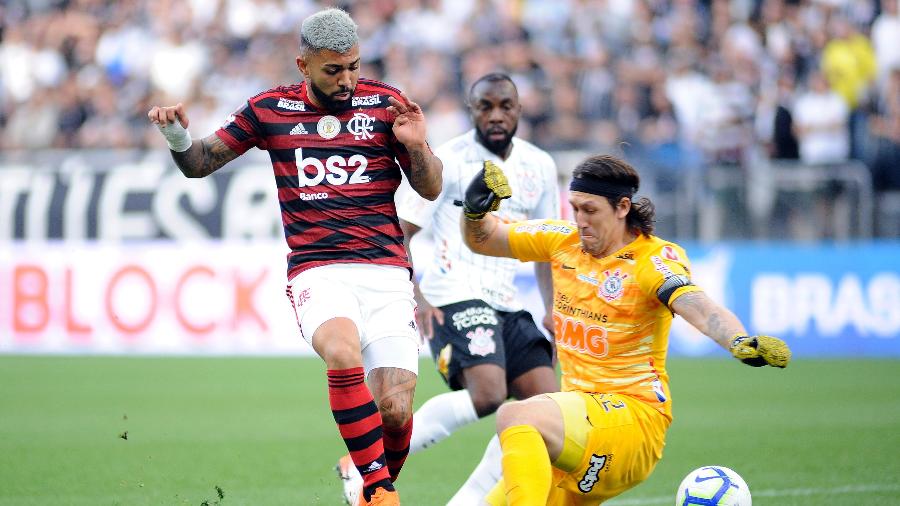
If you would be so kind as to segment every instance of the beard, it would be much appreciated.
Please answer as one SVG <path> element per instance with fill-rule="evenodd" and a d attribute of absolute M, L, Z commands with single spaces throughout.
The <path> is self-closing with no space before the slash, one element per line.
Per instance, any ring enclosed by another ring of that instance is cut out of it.
<path fill-rule="evenodd" d="M 476 139 L 489 151 L 497 155 L 502 157 L 506 152 L 511 143 L 513 137 L 517 130 L 518 125 L 514 125 L 512 131 L 508 132 L 497 129 L 488 129 L 486 132 L 479 128 L 476 128 Z M 497 140 L 493 140 L 488 137 L 489 134 L 498 132 L 504 134 L 502 138 Z"/>
<path fill-rule="evenodd" d="M 311 79 L 309 82 L 309 88 L 316 99 L 324 108 L 330 111 L 341 110 L 349 108 L 353 97 L 353 92 L 354 90 L 348 87 L 342 87 L 336 92 L 330 95 L 327 94 L 318 87 Z M 350 92 L 350 96 L 344 100 L 337 100 L 333 98 L 334 95 L 346 92 Z"/>

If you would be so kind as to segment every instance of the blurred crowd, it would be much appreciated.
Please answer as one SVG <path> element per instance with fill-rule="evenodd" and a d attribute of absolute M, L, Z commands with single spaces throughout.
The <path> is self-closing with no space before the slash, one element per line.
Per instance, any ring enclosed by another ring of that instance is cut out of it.
<path fill-rule="evenodd" d="M 162 140 L 149 125 L 145 114 L 152 104 L 186 104 L 194 137 L 208 135 L 246 99 L 274 85 L 297 82 L 298 28 L 304 16 L 331 4 L 347 9 L 359 25 L 364 75 L 396 85 L 426 108 L 431 143 L 436 145 L 470 127 L 463 98 L 472 79 L 489 71 L 507 71 L 518 84 L 524 108 L 519 134 L 546 149 L 624 149 L 640 152 L 663 167 L 741 164 L 751 152 L 816 164 L 860 159 L 871 169 L 877 188 L 900 188 L 900 19 L 897 0 L 369 0 L 340 2 L 289 0 L 9 0 L 0 3 L 0 142 L 3 149 L 162 147 Z"/>

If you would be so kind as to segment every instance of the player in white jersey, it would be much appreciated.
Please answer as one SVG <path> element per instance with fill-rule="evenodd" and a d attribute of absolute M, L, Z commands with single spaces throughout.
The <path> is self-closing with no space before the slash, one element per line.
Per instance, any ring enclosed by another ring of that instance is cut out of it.
<path fill-rule="evenodd" d="M 558 169 L 549 154 L 530 143 L 514 137 L 521 109 L 516 88 L 509 76 L 494 73 L 481 77 L 471 86 L 468 101 L 475 128 L 441 145 L 435 152 L 444 165 L 442 194 L 433 203 L 409 193 L 398 200 L 398 211 L 407 244 L 421 229 L 430 229 L 435 243 L 434 262 L 422 268 L 417 294 L 419 331 L 427 340 L 441 375 L 453 391 L 430 398 L 414 415 L 410 454 L 441 441 L 460 427 L 491 414 L 510 396 L 518 399 L 559 390 L 553 367 L 553 346 L 541 332 L 519 299 L 514 280 L 520 261 L 474 254 L 465 245 L 460 231 L 461 207 L 465 189 L 487 160 L 501 167 L 509 179 L 513 195 L 495 215 L 507 222 L 556 217 L 559 213 Z M 494 437 L 477 469 L 449 504 L 478 504 L 501 475 L 499 444 Z M 546 329 L 553 329 L 550 307 L 552 292 L 549 263 L 535 264 L 535 275 L 547 311 L 542 320 Z M 358 487 L 349 479 L 345 487 L 350 496 Z"/>

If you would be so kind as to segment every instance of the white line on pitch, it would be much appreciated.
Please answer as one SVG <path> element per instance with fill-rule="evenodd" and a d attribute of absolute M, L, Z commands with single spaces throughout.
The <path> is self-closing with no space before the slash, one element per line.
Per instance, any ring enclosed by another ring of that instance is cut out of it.
<path fill-rule="evenodd" d="M 857 493 L 900 491 L 900 484 L 862 484 L 860 485 L 846 485 L 838 487 L 826 488 L 768 489 L 770 490 L 751 491 L 752 497 L 773 497 L 806 496 Z M 607 504 L 611 506 L 645 506 L 661 504 L 671 504 L 674 499 L 674 493 L 670 496 L 662 496 L 643 498 L 613 500 Z"/>

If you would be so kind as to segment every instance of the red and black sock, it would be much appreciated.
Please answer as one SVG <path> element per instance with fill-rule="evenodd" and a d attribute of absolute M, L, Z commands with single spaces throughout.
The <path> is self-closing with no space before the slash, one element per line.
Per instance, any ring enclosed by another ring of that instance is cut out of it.
<path fill-rule="evenodd" d="M 364 480 L 363 491 L 367 502 L 376 488 L 381 487 L 390 491 L 394 490 L 385 457 L 382 428 L 382 420 L 372 395 L 364 381 L 364 368 L 359 367 L 351 369 L 328 370 L 329 399 L 334 418 L 354 463 Z"/>
<path fill-rule="evenodd" d="M 402 467 L 409 453 L 413 423 L 413 419 L 411 416 L 407 423 L 399 428 L 393 428 L 383 427 L 383 437 L 386 461 L 390 473 L 391 481 L 396 481 Z"/>

